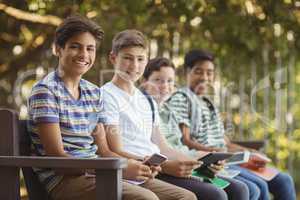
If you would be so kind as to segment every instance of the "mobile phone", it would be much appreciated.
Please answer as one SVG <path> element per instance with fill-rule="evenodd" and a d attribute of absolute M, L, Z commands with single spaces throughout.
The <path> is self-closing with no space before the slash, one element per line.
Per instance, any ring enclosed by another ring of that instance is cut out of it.
<path fill-rule="evenodd" d="M 160 165 L 167 160 L 167 157 L 163 155 L 158 153 L 154 153 L 154 154 L 149 157 L 149 158 L 144 161 L 144 164 L 150 166 L 158 166 Z"/>

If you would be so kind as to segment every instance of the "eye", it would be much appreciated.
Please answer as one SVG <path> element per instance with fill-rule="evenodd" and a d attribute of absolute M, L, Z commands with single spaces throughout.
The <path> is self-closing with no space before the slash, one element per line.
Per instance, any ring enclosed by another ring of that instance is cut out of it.
<path fill-rule="evenodd" d="M 123 59 L 127 60 L 131 60 L 133 59 L 129 56 L 124 56 Z"/>
<path fill-rule="evenodd" d="M 88 46 L 87 51 L 92 52 L 96 51 L 95 50 L 95 48 L 93 47 L 89 47 Z"/>
<path fill-rule="evenodd" d="M 210 72 L 207 72 L 208 77 L 209 76 L 213 76 L 214 72 L 212 71 L 208 71 Z"/>
<path fill-rule="evenodd" d="M 74 49 L 78 49 L 79 47 L 79 45 L 73 44 L 69 46 L 69 48 Z"/>
<path fill-rule="evenodd" d="M 141 57 L 142 58 L 138 58 L 139 63 L 140 62 L 144 62 L 145 60 L 145 58 Z"/>
<path fill-rule="evenodd" d="M 198 75 L 202 75 L 203 73 L 203 71 L 201 70 L 195 70 L 194 73 Z"/>
<path fill-rule="evenodd" d="M 172 79 L 168 79 L 167 82 L 169 84 L 173 84 L 174 82 L 174 80 Z"/>

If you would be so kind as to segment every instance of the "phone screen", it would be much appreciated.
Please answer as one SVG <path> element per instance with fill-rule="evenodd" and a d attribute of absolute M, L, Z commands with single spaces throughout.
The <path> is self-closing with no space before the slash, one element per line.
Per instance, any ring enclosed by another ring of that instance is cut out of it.
<path fill-rule="evenodd" d="M 147 165 L 152 166 L 158 166 L 162 164 L 163 162 L 167 160 L 167 157 L 163 155 L 155 153 L 156 154 L 154 154 L 146 160 L 145 161 L 144 163 Z"/>

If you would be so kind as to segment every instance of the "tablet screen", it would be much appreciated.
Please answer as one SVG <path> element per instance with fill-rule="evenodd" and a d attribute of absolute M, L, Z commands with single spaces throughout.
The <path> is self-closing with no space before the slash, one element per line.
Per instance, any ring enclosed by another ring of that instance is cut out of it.
<path fill-rule="evenodd" d="M 203 162 L 202 166 L 209 166 L 207 165 L 218 163 L 216 162 L 224 160 L 232 156 L 233 155 L 232 153 L 214 152 L 212 153 L 210 153 L 199 159 L 199 160 Z"/>
<path fill-rule="evenodd" d="M 251 152 L 246 151 L 244 152 L 235 153 L 232 157 L 231 157 L 227 159 L 226 160 L 226 165 L 230 165 L 239 164 L 245 163 L 249 161 L 250 153 Z"/>

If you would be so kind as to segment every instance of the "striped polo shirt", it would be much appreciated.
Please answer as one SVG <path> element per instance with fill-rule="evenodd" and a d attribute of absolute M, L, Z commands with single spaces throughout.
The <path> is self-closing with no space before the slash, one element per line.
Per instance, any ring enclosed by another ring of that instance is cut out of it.
<path fill-rule="evenodd" d="M 211 147 L 225 148 L 224 129 L 222 121 L 220 117 L 217 109 L 207 98 L 198 96 L 194 93 L 188 88 L 182 88 L 173 94 L 173 95 L 167 102 L 170 109 L 176 113 L 175 115 L 177 120 L 179 124 L 183 123 L 190 128 L 190 134 L 192 139 L 204 145 Z"/>
<path fill-rule="evenodd" d="M 175 114 L 166 103 L 163 103 L 159 108 L 159 114 L 160 120 L 159 127 L 161 132 L 165 137 L 169 145 L 178 150 L 192 157 L 196 157 L 197 155 L 197 151 L 193 149 L 189 149 L 188 146 L 184 145 L 182 141 L 182 133 L 181 131 L 177 120 Z"/>
<path fill-rule="evenodd" d="M 57 123 L 59 124 L 63 145 L 64 151 L 74 157 L 89 158 L 96 158 L 97 147 L 94 143 L 93 137 L 91 135 L 97 123 L 103 121 L 100 118 L 98 113 L 102 110 L 102 101 L 100 95 L 100 89 L 95 85 L 85 80 L 81 79 L 79 85 L 80 91 L 80 95 L 79 99 L 74 99 L 66 88 L 64 83 L 58 75 L 57 71 L 50 73 L 33 87 L 28 103 L 29 115 L 28 126 L 33 146 L 33 155 L 44 156 L 46 155 L 37 130 L 37 124 L 44 123 Z M 38 175 L 42 183 L 44 183 L 49 193 L 62 178 L 62 176 L 55 174 L 53 170 L 47 169 L 34 168 Z"/>

